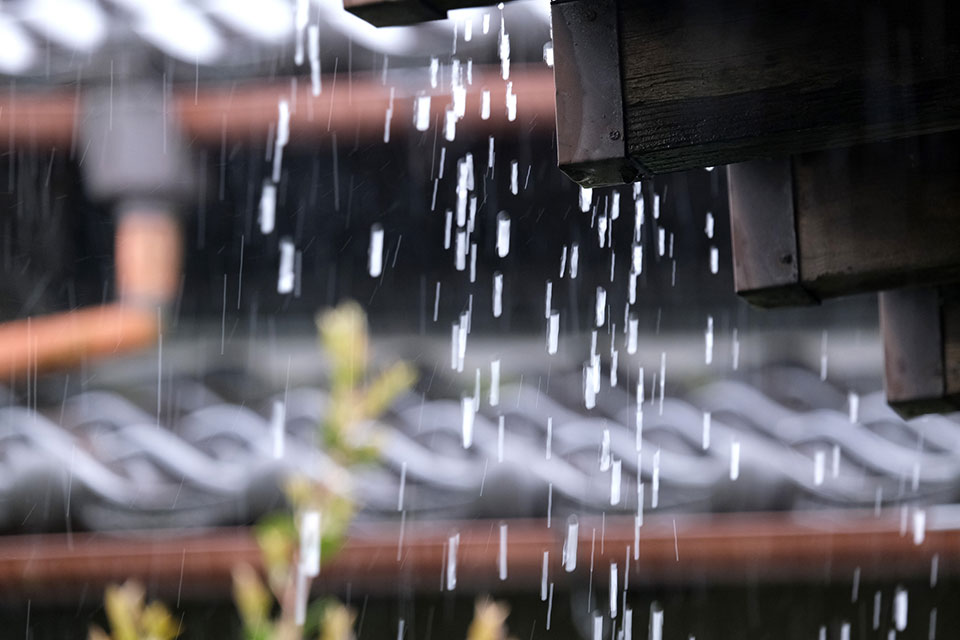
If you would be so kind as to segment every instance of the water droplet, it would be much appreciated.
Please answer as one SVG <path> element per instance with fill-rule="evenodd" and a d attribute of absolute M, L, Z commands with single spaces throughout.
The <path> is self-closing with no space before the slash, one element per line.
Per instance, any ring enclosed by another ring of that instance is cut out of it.
<path fill-rule="evenodd" d="M 274 230 L 275 226 L 276 194 L 276 186 L 269 181 L 264 181 L 259 208 L 259 217 L 260 229 L 263 234 L 269 234 Z"/>
<path fill-rule="evenodd" d="M 579 190 L 579 203 L 581 211 L 585 212 L 589 211 L 591 206 L 593 189 L 588 187 L 581 186 Z"/>
<path fill-rule="evenodd" d="M 462 419 L 462 444 L 465 449 L 472 447 L 475 412 L 474 400 L 473 397 L 466 396 L 461 399 Z"/>
<path fill-rule="evenodd" d="M 897 587 L 895 591 L 894 600 L 894 620 L 896 631 L 902 631 L 906 628 L 908 613 L 908 592 L 902 587 Z"/>
<path fill-rule="evenodd" d="M 430 125 L 431 105 L 431 96 L 427 95 L 423 95 L 415 97 L 414 110 L 414 124 L 417 131 L 427 131 Z"/>
<path fill-rule="evenodd" d="M 368 269 L 371 277 L 378 277 L 382 274 L 383 258 L 384 232 L 382 225 L 376 223 L 371 226 L 368 259 Z"/>
<path fill-rule="evenodd" d="M 731 441 L 730 458 L 730 480 L 735 481 L 739 478 L 740 468 L 740 450 L 741 446 L 739 441 Z"/>
<path fill-rule="evenodd" d="M 285 238 L 280 241 L 280 259 L 277 289 L 278 293 L 284 294 L 288 294 L 293 291 L 295 282 L 294 265 L 295 248 L 292 239 Z"/>
<path fill-rule="evenodd" d="M 460 537 L 459 532 L 449 537 L 447 546 L 446 581 L 448 591 L 454 590 L 457 584 L 457 559 Z"/>
<path fill-rule="evenodd" d="M 579 529 L 579 523 L 578 518 L 574 515 L 568 516 L 566 537 L 563 545 L 562 554 L 564 567 L 566 572 L 572 572 L 576 569 L 577 561 Z"/>
<path fill-rule="evenodd" d="M 300 544 L 299 563 L 300 573 L 308 577 L 315 577 L 319 574 L 320 562 L 321 521 L 319 511 L 309 510 L 303 513 L 300 524 Z"/>
<path fill-rule="evenodd" d="M 497 214 L 497 228 L 496 245 L 497 253 L 500 258 L 504 258 L 508 255 L 510 248 L 510 218 L 506 211 L 502 211 Z"/>

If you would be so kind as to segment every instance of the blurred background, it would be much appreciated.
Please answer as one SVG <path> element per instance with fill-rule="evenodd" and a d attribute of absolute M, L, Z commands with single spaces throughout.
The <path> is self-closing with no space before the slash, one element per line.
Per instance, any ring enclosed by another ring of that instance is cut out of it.
<path fill-rule="evenodd" d="M 733 294 L 725 167 L 691 170 L 627 186 L 584 191 L 557 169 L 549 5 L 529 0 L 451 12 L 446 20 L 376 29 L 331 1 L 8 0 L 0 4 L 0 551 L 0 636 L 35 638 L 86 637 L 90 625 L 118 629 L 104 590 L 132 579 L 163 606 L 181 637 L 334 637 L 481 638 L 471 621 L 501 616 L 474 603 L 487 593 L 510 609 L 505 628 L 516 638 L 934 638 L 956 628 L 956 591 L 960 426 L 955 415 L 902 420 L 884 402 L 875 295 L 856 296 L 798 310 L 756 310 Z M 237 593 L 264 587 L 265 613 L 252 616 Z M 336 612 L 350 610 L 354 624 L 336 627 Z"/>

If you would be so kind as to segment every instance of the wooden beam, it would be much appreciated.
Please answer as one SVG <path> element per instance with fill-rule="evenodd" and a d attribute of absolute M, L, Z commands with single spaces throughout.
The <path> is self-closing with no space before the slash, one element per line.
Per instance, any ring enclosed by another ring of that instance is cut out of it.
<path fill-rule="evenodd" d="M 626 163 L 645 175 L 737 162 L 760 157 L 775 157 L 960 128 L 960 14 L 945 0 L 919 0 L 910 4 L 895 0 L 847 0 L 840 2 L 794 0 L 766 3 L 749 0 L 686 0 L 679 2 L 655 2 L 651 0 L 611 0 L 617 19 L 617 31 L 591 36 L 589 22 L 571 23 L 565 19 L 573 11 L 606 11 L 607 2 L 552 0 L 558 94 L 580 89 L 562 70 L 577 67 L 584 74 L 605 72 L 591 61 L 596 50 L 615 37 L 621 82 L 619 93 L 558 101 L 558 123 L 579 121 L 575 109 L 583 100 L 606 99 L 608 113 L 623 112 L 625 152 L 600 157 L 560 158 L 562 168 L 571 168 L 570 177 L 589 187 L 625 181 L 623 176 L 609 166 Z M 577 147 L 581 133 L 559 126 L 558 148 Z M 584 122 L 583 136 L 590 136 L 593 122 Z M 585 37 L 598 40 L 592 47 L 579 44 Z M 564 36 L 571 26 L 580 31 Z"/>
<path fill-rule="evenodd" d="M 960 410 L 960 286 L 904 289 L 882 292 L 879 297 L 880 323 L 885 355 L 885 390 L 889 404 L 902 415 L 909 417 L 926 413 L 955 411 Z"/>
<path fill-rule="evenodd" d="M 493 3 L 488 0 L 343 0 L 344 9 L 377 27 L 408 25 L 447 18 L 447 11 L 466 8 L 488 6 Z"/>
<path fill-rule="evenodd" d="M 960 183 L 955 174 L 960 162 L 960 134 L 952 133 L 804 154 L 780 161 L 756 160 L 729 167 L 728 176 L 735 284 L 738 293 L 755 305 L 769 307 L 808 303 L 837 296 L 911 286 L 947 283 L 960 280 Z"/>
<path fill-rule="evenodd" d="M 728 166 L 728 191 L 731 215 L 734 275 L 737 291 L 751 302 L 764 306 L 789 306 L 815 303 L 816 299 L 799 284 L 799 261 L 797 244 L 792 171 L 790 159 L 762 160 Z"/>
<path fill-rule="evenodd" d="M 219 86 L 215 85 L 201 86 L 197 93 L 192 83 L 189 87 L 174 86 L 170 102 L 187 140 L 203 144 L 220 145 L 222 140 L 265 143 L 269 129 L 276 126 L 278 103 L 281 98 L 288 98 L 291 108 L 291 145 L 311 145 L 336 133 L 368 139 L 383 138 L 387 110 L 392 103 L 393 138 L 418 133 L 412 128 L 414 95 L 403 95 L 399 87 L 391 102 L 390 87 L 382 84 L 379 74 L 355 74 L 350 90 L 333 89 L 333 75 L 322 77 L 324 91 L 315 97 L 311 92 L 309 78 L 299 77 L 297 95 L 291 96 L 291 78 Z M 506 84 L 501 80 L 499 67 L 474 66 L 473 83 L 467 90 L 465 117 L 457 124 L 458 130 L 501 132 L 536 126 L 549 127 L 554 115 L 554 89 L 552 73 L 543 65 L 516 65 L 511 73 L 512 91 L 517 97 L 517 117 L 513 122 L 508 119 L 506 107 Z M 69 147 L 77 142 L 74 137 L 78 123 L 78 96 L 75 90 L 19 89 L 15 94 L 0 92 L 0 152 L 13 148 Z M 431 91 L 430 127 L 443 126 L 444 112 L 452 99 L 448 88 Z M 488 120 L 481 119 L 482 93 L 485 89 L 490 92 L 491 111 Z"/>
<path fill-rule="evenodd" d="M 797 581 L 849 580 L 856 568 L 861 569 L 863 580 L 916 578 L 929 575 L 931 555 L 939 554 L 941 576 L 953 576 L 960 570 L 960 538 L 949 508 L 927 507 L 927 528 L 923 546 L 900 532 L 900 509 L 882 512 L 847 510 L 805 511 L 787 513 L 649 514 L 639 532 L 639 560 L 630 559 L 630 582 L 647 585 L 720 584 Z M 395 595 L 398 580 L 420 592 L 437 592 L 444 569 L 449 536 L 460 533 L 457 592 L 487 593 L 501 589 L 532 589 L 540 586 L 543 552 L 550 551 L 550 574 L 560 590 L 589 583 L 592 562 L 624 561 L 624 551 L 636 541 L 633 517 L 581 518 L 576 570 L 569 573 L 560 568 L 566 523 L 555 520 L 551 529 L 544 520 L 509 520 L 508 555 L 509 583 L 498 580 L 497 521 L 407 522 L 402 537 L 400 522 L 356 524 L 343 548 L 331 559 L 325 559 L 315 590 L 333 592 L 348 587 L 373 595 Z M 96 594 L 107 584 L 134 578 L 146 583 L 160 597 L 222 597 L 229 593 L 231 571 L 238 562 L 260 567 L 260 552 L 250 530 L 240 528 L 198 531 L 156 531 L 0 536 L 0 594 L 7 602 L 27 599 L 76 603 L 77 593 L 86 589 Z M 604 531 L 604 545 L 591 546 L 591 531 Z"/>
<path fill-rule="evenodd" d="M 565 173 L 575 181 L 585 184 L 631 182 L 641 174 L 641 170 L 627 154 L 617 30 L 616 0 L 592 0 L 553 4 L 551 11 L 555 49 L 576 54 L 555 57 L 554 74 L 556 88 L 558 163 Z"/>

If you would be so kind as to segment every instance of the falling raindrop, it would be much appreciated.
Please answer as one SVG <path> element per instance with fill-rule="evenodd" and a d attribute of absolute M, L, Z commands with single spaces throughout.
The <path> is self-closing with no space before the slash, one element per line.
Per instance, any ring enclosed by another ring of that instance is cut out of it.
<path fill-rule="evenodd" d="M 913 515 L 913 543 L 918 546 L 923 544 L 925 538 L 926 522 L 926 511 L 922 509 L 917 509 Z"/>
<path fill-rule="evenodd" d="M 274 183 L 279 183 L 282 163 L 283 150 L 289 140 L 290 107 L 287 99 L 281 99 L 278 104 L 278 115 L 277 132 L 274 145 L 274 149 L 272 179 Z"/>
<path fill-rule="evenodd" d="M 263 234 L 269 234 L 274 230 L 275 226 L 276 196 L 276 186 L 269 181 L 264 181 L 259 208 L 259 217 L 260 229 Z"/>
<path fill-rule="evenodd" d="M 417 131 L 427 131 L 430 125 L 431 96 L 427 95 L 423 95 L 415 97 L 414 110 L 414 124 Z"/>
<path fill-rule="evenodd" d="M 498 51 L 501 62 L 501 72 L 503 80 L 508 80 L 510 73 L 510 43 L 509 34 L 507 34 L 503 28 L 503 24 L 501 20 L 501 30 L 499 40 L 499 47 Z"/>
<path fill-rule="evenodd" d="M 606 311 L 606 290 L 602 287 L 597 287 L 595 302 L 595 326 L 600 327 L 605 323 Z"/>
<path fill-rule="evenodd" d="M 477 243 L 470 243 L 470 247 L 469 258 L 470 261 L 469 278 L 470 283 L 474 283 L 476 280 Z"/>
<path fill-rule="evenodd" d="M 602 437 L 599 458 L 599 468 L 601 472 L 605 472 L 610 469 L 611 463 L 611 454 L 610 450 L 611 446 L 610 429 L 604 429 L 602 433 Z"/>
<path fill-rule="evenodd" d="M 650 640 L 662 640 L 662 634 L 664 618 L 664 613 L 662 607 L 656 602 L 652 602 L 650 609 Z"/>
<path fill-rule="evenodd" d="M 300 526 L 300 541 L 299 568 L 302 575 L 309 577 L 315 577 L 319 574 L 320 564 L 320 531 L 321 517 L 319 511 L 309 510 L 302 515 Z"/>
<path fill-rule="evenodd" d="M 908 592 L 902 587 L 898 586 L 895 591 L 894 598 L 894 610 L 893 614 L 896 631 L 902 631 L 906 628 L 908 612 Z"/>
<path fill-rule="evenodd" d="M 319 29 L 319 25 L 309 25 L 307 30 L 308 44 L 308 54 L 310 67 L 311 81 L 311 91 L 313 96 L 319 96 L 322 90 L 322 82 L 320 56 Z"/>
<path fill-rule="evenodd" d="M 612 462 L 611 477 L 610 504 L 614 506 L 618 505 L 620 503 L 621 495 L 621 470 L 622 464 L 620 460 L 615 460 Z"/>
<path fill-rule="evenodd" d="M 552 443 L 553 421 L 553 417 L 548 417 L 547 422 L 547 431 L 546 444 L 545 457 L 548 461 L 552 456 Z M 549 527 L 549 513 L 548 515 L 548 529 Z M 552 495 L 552 482 L 551 484 L 551 497 Z"/>
<path fill-rule="evenodd" d="M 277 288 L 278 293 L 284 294 L 288 294 L 293 291 L 295 282 L 294 267 L 294 259 L 295 249 L 292 239 L 285 238 L 280 241 L 280 257 L 279 272 Z"/>
<path fill-rule="evenodd" d="M 498 567 L 499 579 L 504 582 L 507 578 L 507 574 L 508 526 L 506 522 L 501 522 L 499 526 L 499 540 Z"/>
<path fill-rule="evenodd" d="M 303 625 L 306 619 L 307 600 L 309 596 L 309 577 L 301 571 L 296 571 L 295 601 L 294 614 L 295 622 L 298 626 Z"/>
<path fill-rule="evenodd" d="M 504 258 L 508 255 L 510 248 L 510 218 L 506 211 L 502 211 L 497 214 L 497 228 L 496 245 L 497 253 L 500 258 Z"/>
<path fill-rule="evenodd" d="M 562 556 L 564 567 L 566 572 L 572 572 L 576 569 L 577 561 L 577 551 L 579 532 L 579 525 L 578 518 L 574 515 L 568 516 L 566 536 L 562 550 Z"/>
<path fill-rule="evenodd" d="M 581 186 L 579 189 L 579 203 L 581 211 L 585 212 L 589 211 L 591 206 L 593 189 L 588 187 Z"/>
<path fill-rule="evenodd" d="M 708 450 L 710 446 L 711 427 L 712 417 L 711 412 L 703 412 L 702 431 L 702 450 Z"/>
<path fill-rule="evenodd" d="M 554 311 L 550 313 L 548 331 L 547 350 L 548 354 L 552 355 L 556 354 L 558 350 L 559 328 L 559 312 Z"/>
<path fill-rule="evenodd" d="M 614 562 L 610 562 L 609 581 L 609 610 L 611 618 L 616 618 L 618 612 L 617 608 L 618 586 L 618 565 Z"/>
<path fill-rule="evenodd" d="M 517 95 L 513 93 L 513 82 L 507 82 L 505 98 L 508 121 L 513 121 L 516 119 L 517 111 Z"/>
<path fill-rule="evenodd" d="M 857 423 L 859 418 L 859 402 L 860 398 L 858 393 L 849 390 L 848 395 L 849 421 L 852 423 Z"/>
<path fill-rule="evenodd" d="M 731 441 L 730 456 L 730 480 L 735 481 L 739 478 L 740 470 L 740 452 L 741 446 L 739 441 Z"/>
<path fill-rule="evenodd" d="M 631 274 L 638 275 L 642 273 L 643 261 L 643 248 L 641 244 L 635 243 L 632 247 L 631 258 L 632 256 L 631 265 Z"/>
<path fill-rule="evenodd" d="M 403 508 L 405 492 L 407 468 L 407 462 L 401 462 L 401 470 L 399 486 L 398 497 L 397 511 L 402 513 Z"/>
<path fill-rule="evenodd" d="M 271 417 L 271 431 L 273 438 L 273 455 L 275 459 L 283 458 L 285 446 L 285 405 L 283 401 L 277 400 L 273 402 Z"/>
<path fill-rule="evenodd" d="M 461 399 L 462 421 L 462 444 L 465 449 L 472 447 L 475 412 L 474 399 L 470 396 L 466 396 Z"/>
<path fill-rule="evenodd" d="M 455 236 L 454 252 L 455 258 L 455 267 L 457 271 L 463 271 L 466 269 L 468 249 L 467 244 L 467 233 L 465 228 L 457 228 Z"/>
<path fill-rule="evenodd" d="M 491 373 L 491 377 L 489 395 L 489 401 L 491 406 L 499 406 L 500 378 L 500 360 L 498 359 L 492 361 L 490 367 Z"/>
<path fill-rule="evenodd" d="M 504 445 L 505 427 L 505 420 L 502 414 L 498 419 L 498 428 L 497 451 L 497 458 L 499 464 L 503 462 Z"/>
<path fill-rule="evenodd" d="M 873 629 L 876 630 L 879 628 L 880 622 L 880 616 L 882 600 L 881 601 L 882 596 L 880 590 L 876 591 L 874 596 L 873 611 Z"/>
<path fill-rule="evenodd" d="M 635 315 L 631 314 L 628 320 L 627 354 L 634 355 L 637 351 L 638 331 L 638 326 L 639 320 Z"/>
<path fill-rule="evenodd" d="M 655 509 L 658 507 L 659 499 L 660 477 L 660 468 L 661 450 L 658 448 L 653 457 L 653 465 L 651 479 L 651 509 Z"/>
<path fill-rule="evenodd" d="M 452 109 L 447 109 L 443 115 L 443 137 L 448 142 L 453 142 L 457 136 L 457 113 Z"/>
<path fill-rule="evenodd" d="M 378 277 L 382 274 L 383 258 L 384 232 L 382 225 L 376 223 L 371 226 L 368 259 L 368 269 L 371 277 Z"/>
<path fill-rule="evenodd" d="M 392 122 L 394 107 L 395 88 L 391 86 L 390 90 L 388 107 L 385 114 L 385 123 L 383 140 L 385 144 L 390 142 L 390 129 Z"/>
<path fill-rule="evenodd" d="M 825 453 L 822 451 L 816 451 L 814 458 L 814 484 L 818 486 L 822 485 L 824 480 Z"/>
<path fill-rule="evenodd" d="M 820 377 L 821 381 L 826 381 L 828 370 L 828 357 L 827 353 L 828 333 L 825 329 L 821 336 L 821 346 L 820 369 Z"/>
<path fill-rule="evenodd" d="M 455 589 L 457 584 L 457 562 L 458 550 L 460 539 L 460 533 L 449 536 L 447 547 L 446 578 L 447 590 L 451 591 Z"/>
<path fill-rule="evenodd" d="M 549 555 L 549 551 L 543 551 L 541 582 L 541 601 L 546 601 L 548 596 L 548 575 Z"/>
<path fill-rule="evenodd" d="M 705 364 L 709 366 L 712 362 L 713 358 L 714 336 L 714 324 L 712 315 L 708 315 L 707 320 L 707 327 L 705 333 Z"/>

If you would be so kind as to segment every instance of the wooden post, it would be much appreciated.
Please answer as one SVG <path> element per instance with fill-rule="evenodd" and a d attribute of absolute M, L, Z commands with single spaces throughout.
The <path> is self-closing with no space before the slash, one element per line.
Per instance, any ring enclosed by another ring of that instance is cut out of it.
<path fill-rule="evenodd" d="M 880 323 L 885 355 L 885 388 L 888 401 L 893 408 L 906 417 L 927 413 L 960 410 L 960 286 L 934 288 L 914 288 L 882 292 L 879 297 Z"/>
<path fill-rule="evenodd" d="M 853 145 L 960 128 L 960 14 L 945 0 L 920 0 L 908 4 L 899 0 L 781 0 L 772 4 L 750 0 L 686 0 L 675 2 L 644 0 L 553 0 L 559 162 L 572 178 L 587 187 L 618 183 L 654 174 Z M 620 144 L 605 146 L 601 155 L 592 143 L 602 129 L 598 114 L 623 121 Z M 619 90 L 592 95 L 595 76 L 603 77 L 611 68 L 617 71 Z M 616 26 L 601 33 L 592 27 L 600 20 Z M 587 15 L 597 13 L 596 20 L 569 20 L 571 14 Z M 596 55 L 615 43 L 615 55 L 600 58 Z M 586 149 L 593 153 L 564 155 L 564 149 Z M 598 100 L 604 108 L 579 109 Z"/>

